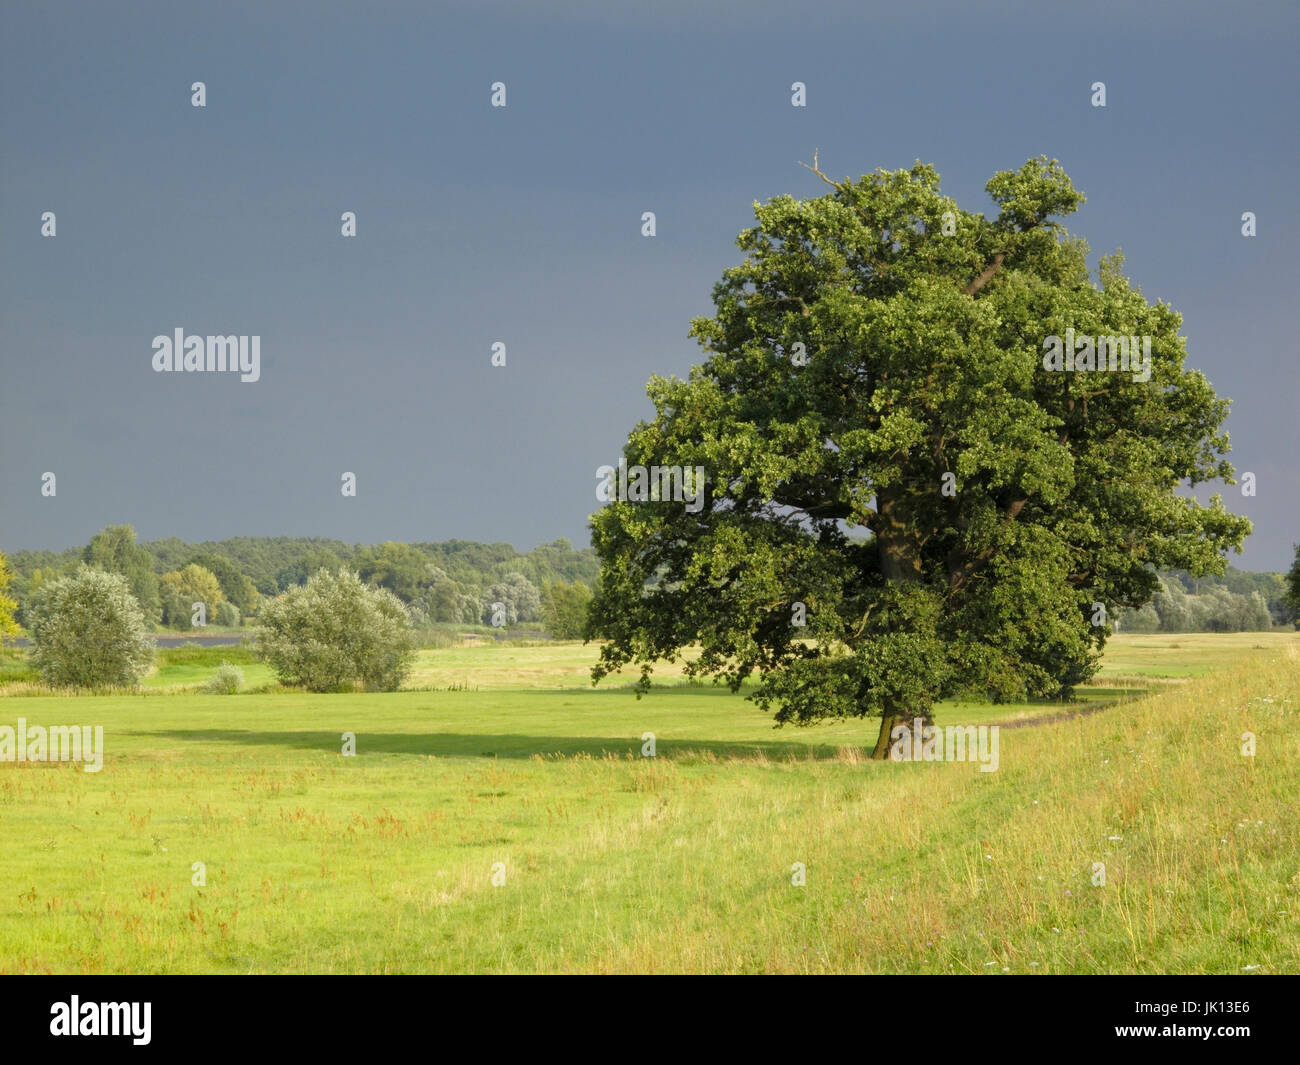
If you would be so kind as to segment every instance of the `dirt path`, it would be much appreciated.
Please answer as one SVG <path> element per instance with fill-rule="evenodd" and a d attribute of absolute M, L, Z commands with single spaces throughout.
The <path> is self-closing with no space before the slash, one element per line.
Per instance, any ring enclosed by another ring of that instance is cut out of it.
<path fill-rule="evenodd" d="M 1092 705 L 1081 709 L 1039 716 L 1006 723 L 996 723 L 1000 729 L 1014 729 L 1028 727 L 1038 727 L 1068 721 L 1102 712 L 1147 694 L 1147 691 L 1140 691 L 1128 698 L 1120 698 Z"/>

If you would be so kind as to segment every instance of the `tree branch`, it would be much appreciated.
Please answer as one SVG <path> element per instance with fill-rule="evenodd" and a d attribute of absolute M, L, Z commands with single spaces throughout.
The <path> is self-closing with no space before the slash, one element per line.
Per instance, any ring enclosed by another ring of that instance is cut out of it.
<path fill-rule="evenodd" d="M 949 576 L 950 580 L 949 591 L 954 593 L 972 576 L 985 566 L 995 553 L 996 549 L 990 546 L 973 558 L 959 564 L 957 560 L 960 556 L 960 548 L 955 548 L 949 557 Z M 1029 500 L 1020 499 L 1012 502 L 1003 513 L 1004 522 L 1013 522 Z"/>
<path fill-rule="evenodd" d="M 813 172 L 829 185 L 841 191 L 847 191 L 848 178 L 844 183 L 837 182 L 827 176 L 818 166 L 818 152 L 815 148 L 814 155 L 814 162 L 811 166 L 800 161 L 799 165 Z"/>
<path fill-rule="evenodd" d="M 985 286 L 1001 268 L 1006 255 L 1006 251 L 999 251 L 995 255 L 991 263 L 963 290 L 966 295 L 972 296 Z"/>

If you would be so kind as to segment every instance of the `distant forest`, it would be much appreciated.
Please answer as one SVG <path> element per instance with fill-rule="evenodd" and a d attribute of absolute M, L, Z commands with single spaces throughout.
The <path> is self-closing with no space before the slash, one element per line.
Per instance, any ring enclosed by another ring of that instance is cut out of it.
<path fill-rule="evenodd" d="M 301 584 L 319 569 L 351 568 L 369 583 L 392 591 L 406 604 L 415 625 L 492 624 L 494 603 L 503 606 L 507 625 L 537 621 L 573 637 L 580 634 L 583 614 L 599 578 L 599 562 L 592 548 L 575 549 L 565 538 L 521 552 L 508 543 L 486 544 L 463 540 L 365 545 L 312 537 L 243 537 L 193 543 L 174 538 L 137 543 L 131 526 L 109 526 L 95 535 L 87 546 L 58 552 L 23 550 L 8 555 L 13 578 L 9 593 L 18 602 L 17 619 L 40 585 L 86 563 L 124 575 L 152 623 L 183 631 L 192 627 L 191 604 L 196 600 L 214 604 L 211 620 L 220 625 L 239 625 L 257 610 L 259 601 Z M 1241 571 L 1229 566 L 1224 577 L 1194 578 L 1182 571 L 1160 574 L 1160 594 L 1139 610 L 1118 611 L 1113 619 L 1121 632 L 1261 631 L 1296 624 L 1297 614 L 1287 600 L 1287 580 L 1281 573 Z"/>
<path fill-rule="evenodd" d="M 1160 592 L 1140 610 L 1119 612 L 1117 619 L 1120 631 L 1135 633 L 1267 631 L 1274 626 L 1290 626 L 1295 624 L 1298 615 L 1288 600 L 1288 579 L 1281 573 L 1244 571 L 1228 566 L 1224 576 L 1194 578 L 1182 570 L 1160 574 Z"/>
<path fill-rule="evenodd" d="M 492 603 L 504 603 L 508 624 L 544 618 L 548 588 L 564 593 L 578 590 L 583 605 L 596 585 L 600 566 L 591 548 L 577 549 L 565 538 L 521 552 L 508 543 L 486 544 L 464 540 L 366 545 L 313 537 L 243 537 L 192 543 L 174 537 L 137 543 L 132 526 L 109 526 L 95 535 L 88 545 L 59 552 L 23 550 L 8 555 L 13 581 L 8 593 L 18 601 L 18 617 L 40 585 L 87 563 L 125 576 L 150 621 L 170 628 L 189 629 L 191 600 L 227 603 L 217 624 L 236 624 L 257 610 L 258 602 L 302 583 L 320 569 L 349 568 L 374 585 L 387 588 L 408 605 L 415 623 L 490 623 Z"/>

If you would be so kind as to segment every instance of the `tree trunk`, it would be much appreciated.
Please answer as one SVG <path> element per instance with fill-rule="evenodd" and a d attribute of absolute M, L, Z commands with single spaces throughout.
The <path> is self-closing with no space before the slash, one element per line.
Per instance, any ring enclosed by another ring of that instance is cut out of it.
<path fill-rule="evenodd" d="M 878 493 L 876 497 L 877 518 L 872 527 L 876 539 L 882 575 L 891 586 L 898 587 L 918 579 L 921 574 L 921 554 L 917 540 L 917 533 L 899 513 L 898 501 L 893 495 Z M 914 719 L 920 718 L 920 728 L 932 723 L 929 714 L 915 714 L 902 707 L 887 705 L 882 716 L 880 731 L 871 758 L 876 761 L 889 759 L 892 744 L 891 733 L 896 726 L 905 725 L 912 729 Z M 896 630 L 898 624 L 896 620 L 890 627 Z"/>
<path fill-rule="evenodd" d="M 917 728 L 923 728 L 933 725 L 933 719 L 929 713 L 910 713 L 902 709 L 888 708 L 882 716 L 880 729 L 875 747 L 871 755 L 871 760 L 888 760 L 893 743 L 892 732 L 895 727 L 903 725 L 909 729 L 908 737 L 907 760 L 911 758 L 910 738 Z"/>

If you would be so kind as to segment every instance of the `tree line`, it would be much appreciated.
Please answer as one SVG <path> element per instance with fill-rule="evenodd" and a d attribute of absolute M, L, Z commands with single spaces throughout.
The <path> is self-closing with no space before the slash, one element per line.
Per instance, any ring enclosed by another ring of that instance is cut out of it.
<path fill-rule="evenodd" d="M 503 625 L 538 623 L 559 639 L 581 638 L 599 568 L 594 553 L 560 539 L 522 554 L 509 545 L 455 540 L 439 543 L 356 545 L 321 538 L 243 537 L 190 544 L 176 538 L 138 543 L 131 525 L 101 529 L 86 546 L 61 552 L 21 551 L 0 558 L 0 640 L 17 635 L 31 620 L 30 606 L 42 586 L 85 565 L 124 577 L 146 625 L 181 631 L 194 628 L 193 603 L 205 603 L 208 624 L 234 628 L 257 614 L 263 602 L 304 584 L 319 570 L 354 572 L 368 585 L 390 591 L 403 605 L 414 628 L 447 624 L 492 624 L 494 609 Z M 1116 612 L 1116 629 L 1130 633 L 1266 631 L 1277 626 L 1300 625 L 1300 549 L 1288 574 L 1244 571 L 1228 566 L 1224 575 L 1194 577 L 1184 570 L 1158 574 L 1158 593 L 1139 609 Z"/>
<path fill-rule="evenodd" d="M 1193 577 L 1184 570 L 1159 575 L 1159 592 L 1139 610 L 1120 611 L 1116 618 L 1119 630 L 1132 633 L 1169 632 L 1173 633 L 1267 631 L 1279 626 L 1295 625 L 1300 618 L 1300 554 L 1298 548 L 1296 563 L 1289 574 L 1241 571 L 1229 566 L 1223 576 Z"/>
<path fill-rule="evenodd" d="M 460 540 L 432 543 L 351 544 L 326 538 L 246 537 L 190 543 L 175 537 L 140 543 L 131 525 L 116 525 L 97 532 L 86 546 L 60 552 L 20 550 L 9 556 L 9 591 L 12 622 L 25 625 L 30 606 L 44 583 L 69 575 L 85 565 L 124 577 L 147 625 L 185 632 L 198 624 L 238 627 L 265 602 L 304 584 L 319 570 L 355 572 L 365 584 L 391 592 L 404 606 L 414 626 L 540 623 L 561 639 L 580 636 L 599 567 L 591 549 L 576 549 L 564 538 L 523 553 L 506 543 L 485 544 Z"/>

